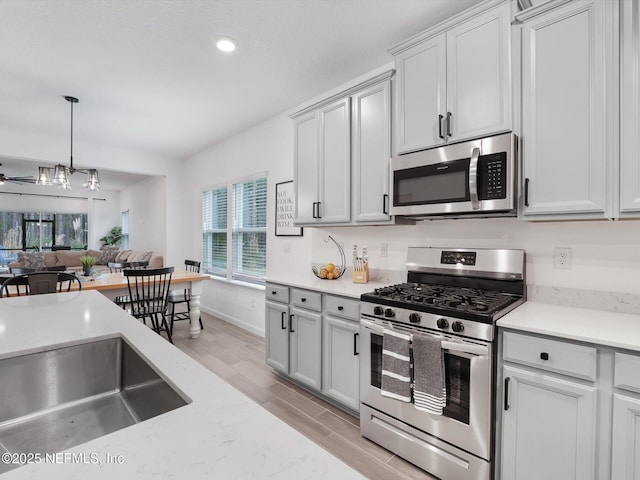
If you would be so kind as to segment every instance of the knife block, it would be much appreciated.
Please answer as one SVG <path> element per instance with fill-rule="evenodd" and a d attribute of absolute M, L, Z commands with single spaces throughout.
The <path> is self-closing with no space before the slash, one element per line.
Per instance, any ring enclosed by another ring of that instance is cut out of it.
<path fill-rule="evenodd" d="M 369 279 L 369 273 L 368 264 L 364 264 L 364 269 L 362 270 L 353 270 L 352 277 L 353 283 L 368 283 Z"/>

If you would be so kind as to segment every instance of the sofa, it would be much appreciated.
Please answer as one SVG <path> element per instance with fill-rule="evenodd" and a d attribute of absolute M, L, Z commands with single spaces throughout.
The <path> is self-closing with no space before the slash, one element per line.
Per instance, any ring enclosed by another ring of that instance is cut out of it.
<path fill-rule="evenodd" d="M 155 252 L 138 250 L 120 250 L 116 247 L 104 247 L 100 250 L 82 250 L 76 251 L 62 250 L 47 252 L 18 252 L 16 260 L 8 265 L 11 268 L 19 267 L 26 268 L 37 268 L 59 266 L 66 266 L 69 271 L 78 271 L 82 270 L 82 264 L 80 258 L 84 256 L 92 256 L 96 258 L 96 263 L 93 267 L 93 271 L 98 274 L 102 273 L 109 272 L 108 263 L 117 262 L 149 261 L 149 268 L 159 268 L 163 267 L 163 256 Z"/>

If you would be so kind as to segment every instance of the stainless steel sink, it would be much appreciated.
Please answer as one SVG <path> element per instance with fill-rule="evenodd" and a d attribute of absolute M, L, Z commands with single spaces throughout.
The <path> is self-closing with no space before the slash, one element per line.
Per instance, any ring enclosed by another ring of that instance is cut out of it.
<path fill-rule="evenodd" d="M 123 338 L 118 337 L 83 344 L 52 349 L 42 352 L 12 357 L 0 360 L 0 453 L 55 453 L 184 406 L 189 402 L 158 374 L 149 363 L 134 351 Z M 18 466 L 0 462 L 0 474 Z"/>

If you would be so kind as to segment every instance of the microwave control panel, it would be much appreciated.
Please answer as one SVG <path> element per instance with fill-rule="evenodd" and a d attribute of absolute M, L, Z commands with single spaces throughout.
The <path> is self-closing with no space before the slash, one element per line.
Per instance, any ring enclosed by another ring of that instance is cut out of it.
<path fill-rule="evenodd" d="M 479 199 L 484 200 L 505 199 L 507 194 L 507 156 L 505 152 L 480 156 L 478 160 L 478 179 Z"/>

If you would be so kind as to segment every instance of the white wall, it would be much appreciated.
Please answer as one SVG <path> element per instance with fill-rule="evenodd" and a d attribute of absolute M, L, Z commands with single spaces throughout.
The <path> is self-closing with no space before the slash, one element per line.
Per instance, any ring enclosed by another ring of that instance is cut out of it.
<path fill-rule="evenodd" d="M 285 115 L 280 115 L 207 149 L 187 161 L 185 184 L 190 186 L 185 193 L 189 200 L 184 210 L 187 221 L 188 255 L 193 258 L 201 259 L 201 193 L 205 188 L 263 171 L 267 171 L 268 183 L 268 231 L 267 244 L 269 269 L 277 266 L 278 258 L 271 253 L 280 251 L 283 245 L 288 244 L 291 251 L 286 260 L 298 264 L 306 260 L 305 253 L 309 248 L 299 246 L 309 244 L 309 237 L 274 237 L 275 208 L 273 200 L 275 196 L 275 183 L 293 180 L 293 133 L 290 119 Z M 224 281 L 213 280 L 205 283 L 202 299 L 203 309 L 258 333 L 264 333 L 264 290 Z M 286 270 L 287 264 L 280 267 Z"/>
<path fill-rule="evenodd" d="M 151 177 L 122 190 L 120 196 L 120 206 L 116 225 L 121 226 L 121 212 L 129 209 L 129 248 L 144 251 L 166 252 L 166 238 L 165 234 L 166 228 L 166 177 Z M 166 266 L 173 265 L 164 260 Z"/>

